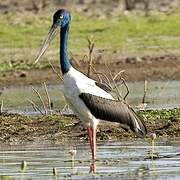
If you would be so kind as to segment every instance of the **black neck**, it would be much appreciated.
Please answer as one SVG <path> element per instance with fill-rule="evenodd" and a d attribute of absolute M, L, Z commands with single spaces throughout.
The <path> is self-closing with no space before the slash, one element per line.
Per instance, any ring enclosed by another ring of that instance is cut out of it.
<path fill-rule="evenodd" d="M 60 36 L 60 58 L 61 70 L 63 74 L 67 73 L 69 70 L 71 66 L 69 61 L 67 49 L 68 34 L 69 30 L 69 24 L 67 24 L 67 25 L 62 28 L 61 27 Z"/>

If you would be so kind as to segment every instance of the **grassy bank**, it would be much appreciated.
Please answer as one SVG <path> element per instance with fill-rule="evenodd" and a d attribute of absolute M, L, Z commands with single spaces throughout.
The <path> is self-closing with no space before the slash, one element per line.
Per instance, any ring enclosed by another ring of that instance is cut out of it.
<path fill-rule="evenodd" d="M 125 16 L 115 17 L 109 17 L 105 19 L 100 19 L 93 17 L 87 17 L 76 13 L 72 13 L 73 19 L 70 31 L 69 48 L 72 53 L 83 56 L 87 50 L 87 37 L 93 35 L 95 40 L 95 47 L 100 50 L 105 50 L 105 54 L 111 55 L 116 54 L 122 55 L 123 54 L 141 54 L 163 52 L 167 51 L 171 52 L 180 49 L 180 12 L 176 12 L 172 14 L 166 14 L 154 13 L 148 17 L 131 14 Z M 1 38 L 0 47 L 0 71 L 6 71 L 14 68 L 19 69 L 28 68 L 32 68 L 31 65 L 51 25 L 52 14 L 41 14 L 37 15 L 25 12 L 23 13 L 10 13 L 0 16 L 0 40 Z M 58 59 L 58 38 L 56 38 L 47 54 L 46 58 Z M 30 65 L 21 65 L 23 64 L 30 63 Z"/>

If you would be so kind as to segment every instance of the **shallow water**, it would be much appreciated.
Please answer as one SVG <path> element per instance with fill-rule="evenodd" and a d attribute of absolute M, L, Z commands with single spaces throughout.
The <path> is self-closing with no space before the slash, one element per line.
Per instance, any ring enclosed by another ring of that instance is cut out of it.
<path fill-rule="evenodd" d="M 53 179 L 53 166 L 57 169 L 59 175 L 59 179 L 109 179 L 172 179 L 176 180 L 180 179 L 180 155 L 178 156 L 180 152 L 180 139 L 160 139 L 156 144 L 155 151 L 159 153 L 160 158 L 155 160 L 148 159 L 148 154 L 151 150 L 151 146 L 144 140 L 129 141 L 113 142 L 99 142 L 97 152 L 97 160 L 96 164 L 97 168 L 97 173 L 94 175 L 89 172 L 90 159 L 89 144 L 77 143 L 76 147 L 72 147 L 69 145 L 47 145 L 45 144 L 21 146 L 0 146 L 0 175 L 6 175 L 18 179 L 23 176 L 20 170 L 20 165 L 22 161 L 27 161 L 27 167 L 24 173 L 24 179 Z M 77 148 L 77 153 L 75 157 L 75 164 L 72 169 L 71 157 L 68 151 L 72 148 Z"/>
<path fill-rule="evenodd" d="M 147 91 L 146 101 L 147 103 L 147 109 L 153 109 L 172 108 L 176 108 L 180 107 L 180 81 L 151 81 L 153 82 L 148 82 Z M 10 112 L 17 112 L 23 114 L 29 114 L 33 115 L 38 113 L 33 110 L 33 109 L 31 105 L 28 101 L 28 99 L 33 100 L 34 102 L 42 107 L 42 106 L 37 96 L 33 91 L 31 86 L 25 86 L 27 87 L 20 86 L 18 87 L 11 87 L 5 88 L 0 96 L 0 100 L 4 100 L 4 110 L 6 110 Z M 143 80 L 138 82 L 132 82 L 128 83 L 129 90 L 130 92 L 127 98 L 128 101 L 131 105 L 136 106 L 140 103 L 141 103 L 144 89 L 144 84 Z M 63 108 L 65 104 L 65 101 L 62 92 L 62 86 L 60 85 L 49 85 L 48 89 L 51 99 L 53 103 L 53 109 L 58 110 Z M 41 93 L 43 98 L 46 99 L 44 88 L 41 86 L 36 86 L 35 89 L 36 89 Z M 125 91 L 123 87 L 122 89 L 122 93 L 126 92 Z"/>

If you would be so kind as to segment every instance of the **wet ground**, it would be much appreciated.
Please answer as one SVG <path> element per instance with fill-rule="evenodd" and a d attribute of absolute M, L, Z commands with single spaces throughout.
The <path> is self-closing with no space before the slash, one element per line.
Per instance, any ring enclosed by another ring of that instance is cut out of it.
<path fill-rule="evenodd" d="M 180 178 L 180 163 L 179 159 L 180 153 L 180 139 L 158 139 L 154 150 L 158 157 L 154 160 L 151 159 L 150 155 L 153 149 L 147 141 L 138 139 L 132 141 L 128 140 L 116 141 L 98 141 L 97 152 L 97 160 L 96 164 L 97 170 L 96 174 L 89 173 L 90 167 L 90 159 L 89 144 L 81 142 L 77 143 L 75 147 L 69 144 L 51 145 L 44 144 L 20 146 L 0 146 L 0 168 L 1 176 L 8 176 L 12 178 L 18 179 L 22 178 L 27 179 L 55 179 L 53 175 L 53 168 L 56 168 L 57 175 L 57 179 L 113 179 L 111 180 L 120 179 L 171 179 L 176 180 Z M 77 152 L 74 158 L 74 164 L 71 160 L 72 158 L 69 151 L 75 148 Z M 21 169 L 21 165 L 22 161 L 26 161 L 27 165 L 23 172 Z"/>
<path fill-rule="evenodd" d="M 22 115 L 12 114 L 5 114 L 3 113 L 0 117 L 0 142 L 4 144 L 16 145 L 19 144 L 39 144 L 37 143 L 57 144 L 65 142 L 70 143 L 71 140 L 78 141 L 80 140 L 87 141 L 87 132 L 79 122 L 77 118 L 73 117 L 69 117 L 63 116 L 59 114 L 55 115 L 31 117 L 27 117 Z M 158 137 L 180 137 L 180 112 L 178 109 L 159 111 L 142 111 L 138 113 L 143 117 L 149 133 L 156 133 Z M 121 128 L 120 124 L 112 123 L 101 121 L 97 131 L 97 140 L 124 139 L 132 139 L 136 138 L 134 134 L 130 131 Z"/>

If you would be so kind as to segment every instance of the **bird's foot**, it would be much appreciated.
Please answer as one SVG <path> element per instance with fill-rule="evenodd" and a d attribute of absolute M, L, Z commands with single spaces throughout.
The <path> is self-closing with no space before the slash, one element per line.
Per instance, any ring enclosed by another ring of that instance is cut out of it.
<path fill-rule="evenodd" d="M 95 161 L 91 163 L 90 166 L 90 171 L 89 172 L 94 174 L 95 172 L 96 174 L 96 165 Z"/>

